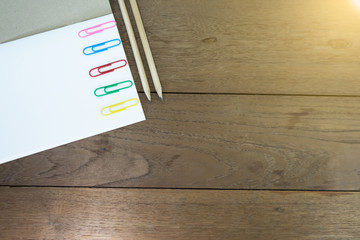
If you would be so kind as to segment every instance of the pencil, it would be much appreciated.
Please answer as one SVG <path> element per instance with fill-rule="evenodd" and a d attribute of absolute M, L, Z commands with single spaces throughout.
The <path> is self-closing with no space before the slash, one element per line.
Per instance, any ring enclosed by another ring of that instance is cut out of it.
<path fill-rule="evenodd" d="M 130 0 L 130 2 L 133 13 L 138 30 L 145 54 L 148 63 L 155 89 L 162 102 L 163 98 L 162 93 L 162 89 L 160 81 L 156 67 L 151 50 L 146 33 L 144 27 L 141 17 L 140 13 L 136 0 Z"/>
<path fill-rule="evenodd" d="M 120 7 L 121 12 L 124 20 L 125 25 L 129 38 L 134 55 L 136 63 L 139 73 L 144 92 L 147 97 L 149 101 L 151 101 L 151 97 L 150 88 L 147 79 L 143 64 L 136 40 L 132 26 L 130 20 L 126 7 L 124 0 L 118 0 Z"/>

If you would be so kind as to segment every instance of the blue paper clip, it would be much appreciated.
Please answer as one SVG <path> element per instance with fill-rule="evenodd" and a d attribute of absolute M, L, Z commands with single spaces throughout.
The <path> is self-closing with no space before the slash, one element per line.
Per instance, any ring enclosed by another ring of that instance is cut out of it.
<path fill-rule="evenodd" d="M 83 53 L 86 55 L 90 55 L 105 51 L 109 49 L 110 48 L 118 46 L 121 44 L 121 40 L 119 39 L 115 39 L 101 43 L 95 45 L 89 46 L 83 49 Z M 112 44 L 107 44 L 110 43 Z M 100 48 L 101 47 L 103 48 Z"/>

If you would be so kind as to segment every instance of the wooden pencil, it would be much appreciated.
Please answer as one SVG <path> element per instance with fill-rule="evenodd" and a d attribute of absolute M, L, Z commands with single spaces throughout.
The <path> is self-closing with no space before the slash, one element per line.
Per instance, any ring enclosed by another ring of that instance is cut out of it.
<path fill-rule="evenodd" d="M 133 13 L 138 30 L 145 54 L 149 67 L 154 85 L 156 91 L 161 100 L 163 100 L 162 91 L 162 89 L 160 81 L 156 67 L 151 50 L 145 30 L 140 13 L 136 0 L 130 0 L 130 2 Z"/>
<path fill-rule="evenodd" d="M 132 26 L 130 20 L 126 7 L 124 0 L 118 0 L 120 7 L 120 8 L 125 25 L 129 38 L 136 63 L 139 73 L 144 92 L 147 97 L 149 101 L 151 101 L 151 97 L 150 88 L 148 82 L 143 64 L 136 40 Z"/>

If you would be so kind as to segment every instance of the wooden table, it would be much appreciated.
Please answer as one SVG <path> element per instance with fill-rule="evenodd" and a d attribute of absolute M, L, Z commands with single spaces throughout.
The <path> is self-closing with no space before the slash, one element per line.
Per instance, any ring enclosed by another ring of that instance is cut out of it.
<path fill-rule="evenodd" d="M 33 155 L 0 166 L 0 239 L 360 239 L 360 23 L 360 10 L 349 0 L 138 0 L 139 5 L 162 82 L 165 100 L 163 104 L 154 96 L 151 104 L 141 95 L 147 121 Z M 111 2 L 139 91 L 141 86 L 117 2 Z"/>

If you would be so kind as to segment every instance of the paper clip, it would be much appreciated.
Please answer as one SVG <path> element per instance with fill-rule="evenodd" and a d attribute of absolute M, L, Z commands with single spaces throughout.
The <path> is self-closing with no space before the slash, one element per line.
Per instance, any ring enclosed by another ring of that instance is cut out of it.
<path fill-rule="evenodd" d="M 101 75 L 106 74 L 115 70 L 126 66 L 127 65 L 127 61 L 123 59 L 121 60 L 120 60 L 110 63 L 94 68 L 89 71 L 89 75 L 92 77 L 97 77 Z M 121 63 L 119 62 L 124 62 L 124 64 L 119 66 L 116 66 L 116 63 Z M 110 66 L 114 67 L 108 70 L 104 70 L 105 68 L 110 67 Z M 95 71 L 95 76 L 94 74 Z M 115 64 L 115 68 L 114 66 Z"/>
<path fill-rule="evenodd" d="M 94 45 L 87 47 L 83 49 L 83 53 L 86 55 L 90 55 L 105 51 L 109 49 L 110 48 L 118 46 L 121 44 L 121 40 L 119 39 L 114 39 L 109 41 L 108 41 Z M 107 44 L 110 43 L 112 44 Z M 98 48 L 101 47 L 103 48 Z"/>
<path fill-rule="evenodd" d="M 136 106 L 139 102 L 139 100 L 135 98 L 134 98 L 132 99 L 131 99 L 106 107 L 101 110 L 101 114 L 104 116 L 108 116 L 115 113 L 126 110 L 127 109 L 131 107 Z M 120 107 L 122 108 L 117 108 Z M 131 103 L 132 102 L 134 103 Z"/>
<path fill-rule="evenodd" d="M 93 35 L 97 33 L 99 33 L 107 29 L 112 28 L 116 26 L 116 22 L 114 21 L 109 21 L 104 23 L 103 23 L 93 26 L 89 28 L 84 29 L 78 32 L 78 36 L 81 38 L 84 38 Z M 92 30 L 94 31 L 91 31 Z"/>
<path fill-rule="evenodd" d="M 116 93 L 122 90 L 132 87 L 133 83 L 132 81 L 128 80 L 121 82 L 106 86 L 98 88 L 94 91 L 95 96 L 99 97 L 111 94 Z"/>

